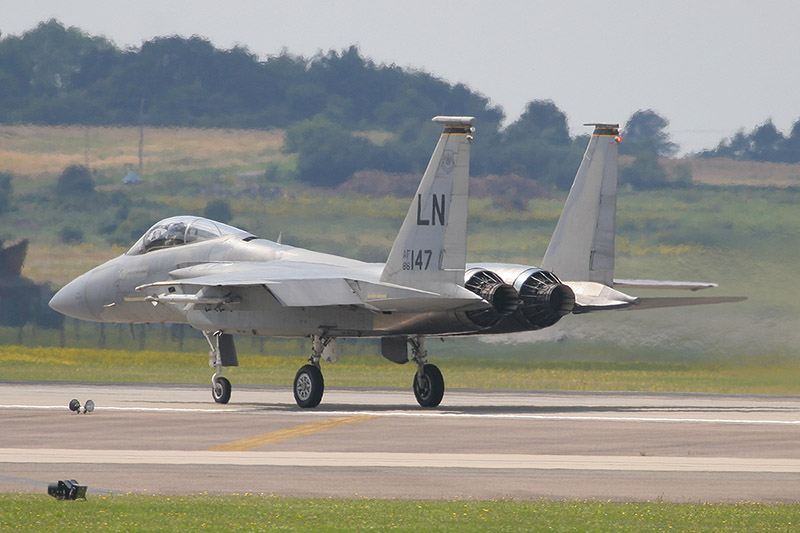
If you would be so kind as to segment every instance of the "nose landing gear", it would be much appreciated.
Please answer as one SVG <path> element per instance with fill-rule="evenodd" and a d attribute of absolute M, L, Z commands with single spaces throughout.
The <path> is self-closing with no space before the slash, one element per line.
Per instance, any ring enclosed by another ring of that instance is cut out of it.
<path fill-rule="evenodd" d="M 227 404 L 231 398 L 232 386 L 230 382 L 227 378 L 219 376 L 216 372 L 212 377 L 212 398 L 218 403 Z"/>
<path fill-rule="evenodd" d="M 227 404 L 231 398 L 232 386 L 229 380 L 221 376 L 224 366 L 238 366 L 238 360 L 232 335 L 228 334 L 224 334 L 220 331 L 214 332 L 208 332 L 204 331 L 203 334 L 211 348 L 209 355 L 209 365 L 216 369 L 211 379 L 212 385 L 212 396 L 215 402 L 223 404 Z"/>

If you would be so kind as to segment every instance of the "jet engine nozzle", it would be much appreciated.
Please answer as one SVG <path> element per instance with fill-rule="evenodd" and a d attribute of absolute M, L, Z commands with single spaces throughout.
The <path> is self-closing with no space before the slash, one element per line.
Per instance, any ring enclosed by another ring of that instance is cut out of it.
<path fill-rule="evenodd" d="M 572 312 L 575 304 L 575 295 L 570 287 L 562 283 L 553 273 L 542 270 L 537 270 L 517 283 L 521 301 L 520 312 L 530 329 L 541 329 L 552 325 L 559 321 L 562 317 Z"/>
<path fill-rule="evenodd" d="M 467 277 L 465 287 L 481 297 L 492 305 L 492 308 L 469 311 L 465 313 L 468 319 L 479 327 L 490 327 L 498 323 L 503 316 L 513 314 L 520 307 L 520 293 L 511 285 L 506 283 L 494 272 L 487 270 L 471 270 L 466 273 Z"/>

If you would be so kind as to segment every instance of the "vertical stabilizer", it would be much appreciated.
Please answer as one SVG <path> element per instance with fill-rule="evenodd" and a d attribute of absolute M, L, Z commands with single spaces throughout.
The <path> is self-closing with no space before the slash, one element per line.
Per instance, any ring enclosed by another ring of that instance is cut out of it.
<path fill-rule="evenodd" d="M 441 135 L 400 230 L 393 245 L 381 277 L 381 281 L 444 294 L 453 294 L 458 286 L 463 286 L 466 255 L 466 244 L 470 149 L 475 118 L 469 117 L 436 116 L 431 121 L 445 125 Z"/>
<path fill-rule="evenodd" d="M 561 215 L 544 257 L 542 268 L 553 272 L 564 281 L 590 281 L 612 286 L 614 270 L 616 196 L 617 191 L 619 124 L 585 124 L 595 128 Z"/>

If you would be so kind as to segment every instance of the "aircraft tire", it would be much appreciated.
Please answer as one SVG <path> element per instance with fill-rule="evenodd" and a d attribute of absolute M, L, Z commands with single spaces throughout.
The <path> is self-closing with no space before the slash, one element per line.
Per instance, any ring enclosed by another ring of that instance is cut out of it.
<path fill-rule="evenodd" d="M 414 393 L 419 404 L 423 407 L 435 407 L 439 405 L 442 400 L 445 390 L 443 377 L 439 369 L 434 364 L 425 364 L 423 367 L 423 374 L 421 387 L 416 375 L 414 376 L 413 387 Z"/>
<path fill-rule="evenodd" d="M 229 380 L 224 377 L 218 377 L 212 387 L 212 396 L 215 402 L 223 404 L 227 404 L 231 398 L 232 386 Z"/>
<path fill-rule="evenodd" d="M 321 370 L 316 365 L 307 364 L 300 368 L 295 377 L 293 387 L 294 397 L 298 406 L 302 408 L 313 408 L 319 405 L 323 396 L 324 388 L 324 380 Z"/>

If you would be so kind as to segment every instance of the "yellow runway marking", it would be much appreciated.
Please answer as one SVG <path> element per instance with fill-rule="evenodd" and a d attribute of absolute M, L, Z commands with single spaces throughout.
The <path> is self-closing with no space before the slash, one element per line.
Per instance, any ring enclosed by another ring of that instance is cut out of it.
<path fill-rule="evenodd" d="M 262 446 L 297 437 L 306 435 L 344 425 L 356 423 L 374 419 L 380 417 L 373 415 L 355 415 L 328 419 L 316 422 L 299 425 L 294 427 L 254 436 L 209 448 L 209 451 L 247 451 Z"/>

